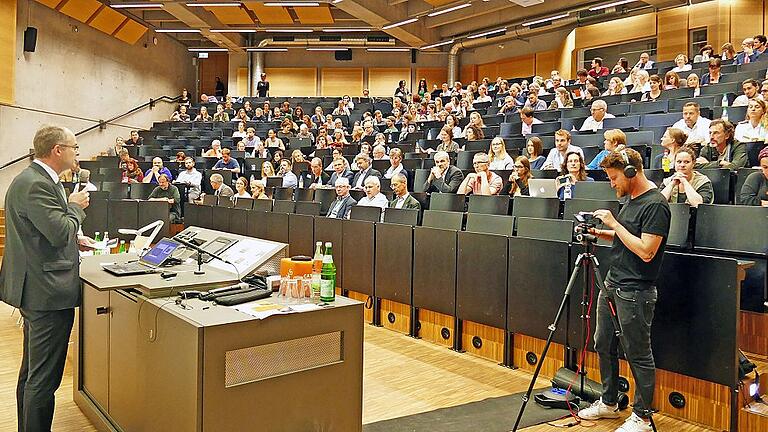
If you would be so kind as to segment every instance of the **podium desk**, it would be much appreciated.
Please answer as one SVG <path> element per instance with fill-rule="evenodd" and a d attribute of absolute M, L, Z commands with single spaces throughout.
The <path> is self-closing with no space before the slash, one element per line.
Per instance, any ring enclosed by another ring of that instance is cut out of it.
<path fill-rule="evenodd" d="M 171 294 L 183 289 L 202 289 L 235 283 L 235 276 L 206 265 L 204 276 L 181 271 L 174 280 L 165 281 L 157 274 L 115 278 L 100 268 L 100 263 L 130 260 L 130 254 L 83 257 L 81 268 L 83 302 L 76 316 L 74 362 L 74 401 L 100 431 L 139 431 L 207 432 L 230 431 L 362 431 L 362 385 L 363 303 L 338 296 L 332 306 L 313 311 L 273 316 L 260 320 L 235 309 L 193 299 L 177 305 L 175 297 L 156 297 L 158 290 Z"/>

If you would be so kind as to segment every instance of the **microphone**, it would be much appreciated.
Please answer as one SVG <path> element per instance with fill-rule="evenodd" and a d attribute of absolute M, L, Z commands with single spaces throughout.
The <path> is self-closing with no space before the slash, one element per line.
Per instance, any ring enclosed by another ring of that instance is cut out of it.
<path fill-rule="evenodd" d="M 202 257 L 203 254 L 206 254 L 227 264 L 234 266 L 234 264 L 225 259 L 219 255 L 215 253 L 203 250 L 202 248 L 186 240 L 174 236 L 173 240 L 178 242 L 185 246 L 194 250 L 197 252 L 199 257 Z"/>

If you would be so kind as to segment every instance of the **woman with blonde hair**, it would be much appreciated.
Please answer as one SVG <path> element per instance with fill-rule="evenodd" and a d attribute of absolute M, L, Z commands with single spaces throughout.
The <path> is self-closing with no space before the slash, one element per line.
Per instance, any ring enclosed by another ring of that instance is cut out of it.
<path fill-rule="evenodd" d="M 549 107 L 550 110 L 565 108 L 573 108 L 573 101 L 567 88 L 563 87 L 558 87 L 555 91 L 555 97 L 550 104 Z"/>
<path fill-rule="evenodd" d="M 502 137 L 497 136 L 492 139 L 488 152 L 489 158 L 489 170 L 508 170 L 513 168 L 515 162 L 511 156 L 506 152 L 505 143 Z"/>
<path fill-rule="evenodd" d="M 764 101 L 755 97 L 748 102 L 745 120 L 738 123 L 735 128 L 734 139 L 738 142 L 742 142 L 765 141 L 768 137 L 768 104 Z"/>
<path fill-rule="evenodd" d="M 270 199 L 265 193 L 265 183 L 261 180 L 254 179 L 250 181 L 251 195 L 252 199 Z"/>
<path fill-rule="evenodd" d="M 688 58 L 686 54 L 680 53 L 675 57 L 674 61 L 676 65 L 671 71 L 677 73 L 688 71 L 692 70 L 692 66 L 688 62 Z"/>
<path fill-rule="evenodd" d="M 622 81 L 619 77 L 612 77 L 609 82 L 607 90 L 603 94 L 603 96 L 607 96 L 616 95 L 626 94 L 627 90 Z"/>
<path fill-rule="evenodd" d="M 276 175 L 274 168 L 274 167 L 270 161 L 264 161 L 262 164 L 261 171 L 261 175 L 262 179 L 266 185 L 266 179 L 269 177 L 275 177 Z"/>
<path fill-rule="evenodd" d="M 626 145 L 627 141 L 625 133 L 619 129 L 612 129 L 604 131 L 604 150 L 598 153 L 594 158 L 587 166 L 587 170 L 595 170 L 600 169 L 600 164 L 605 157 L 612 151 L 622 150 Z"/>
<path fill-rule="evenodd" d="M 722 53 L 721 58 L 723 60 L 732 60 L 737 56 L 736 51 L 734 47 L 730 42 L 727 42 L 722 45 L 721 50 Z"/>

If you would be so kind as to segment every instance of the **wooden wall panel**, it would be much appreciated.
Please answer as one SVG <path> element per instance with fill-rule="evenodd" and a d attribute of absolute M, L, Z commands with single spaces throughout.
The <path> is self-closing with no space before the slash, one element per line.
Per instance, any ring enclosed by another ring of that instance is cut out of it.
<path fill-rule="evenodd" d="M 498 61 L 498 74 L 504 78 L 522 77 L 534 75 L 536 59 L 534 54 L 528 54 L 530 55 L 515 57 Z"/>
<path fill-rule="evenodd" d="M 102 3 L 96 0 L 69 0 L 58 10 L 62 13 L 84 23 L 88 21 L 101 6 L 102 8 Z"/>
<path fill-rule="evenodd" d="M 95 17 L 91 20 L 90 25 L 95 28 L 109 35 L 113 34 L 118 28 L 127 18 L 123 15 L 111 8 L 105 7 L 100 10 Z"/>
<path fill-rule="evenodd" d="M 368 86 L 371 96 L 387 97 L 391 97 L 397 87 L 400 80 L 406 80 L 406 88 L 410 88 L 410 68 L 369 68 L 369 81 Z"/>
<path fill-rule="evenodd" d="M 15 72 L 16 28 L 17 0 L 11 0 L 9 1 L 0 1 L 0 102 L 4 103 L 13 104 L 14 102 Z"/>
<path fill-rule="evenodd" d="M 566 79 L 575 79 L 575 71 L 575 28 L 566 37 L 558 49 L 556 63 L 562 77 Z"/>
<path fill-rule="evenodd" d="M 642 15 L 580 27 L 576 29 L 576 49 L 589 48 L 609 45 L 621 42 L 645 38 L 653 38 L 656 34 L 656 15 L 652 13 Z"/>
<path fill-rule="evenodd" d="M 317 96 L 317 68 L 265 68 L 265 71 L 268 75 L 270 83 L 270 96 Z M 393 86 L 391 92 L 395 91 Z"/>
<path fill-rule="evenodd" d="M 544 77 L 546 80 L 551 74 L 552 70 L 558 69 L 556 65 L 556 58 L 557 54 L 556 51 L 546 51 L 537 53 L 536 52 L 535 59 L 535 74 Z"/>
<path fill-rule="evenodd" d="M 447 83 L 447 68 L 416 68 L 416 77 L 417 83 L 421 78 L 425 78 L 427 81 L 428 89 L 431 91 L 433 85 L 436 84 L 439 88 L 443 83 Z"/>
<path fill-rule="evenodd" d="M 739 0 L 731 2 L 730 11 L 730 38 L 735 47 L 737 43 L 746 38 L 763 33 L 763 0 Z"/>
<path fill-rule="evenodd" d="M 341 96 L 345 94 L 356 95 L 362 94 L 363 84 L 363 67 L 355 68 L 322 68 L 320 81 L 321 85 L 321 96 Z M 394 86 L 391 91 L 394 92 Z"/>
<path fill-rule="evenodd" d="M 479 83 L 484 77 L 488 77 L 491 81 L 495 81 L 495 77 L 499 75 L 498 68 L 499 70 L 498 64 L 494 62 L 495 63 L 479 64 L 477 67 L 477 72 L 476 79 Z"/>
<path fill-rule="evenodd" d="M 673 60 L 680 53 L 688 53 L 688 12 L 687 8 L 676 8 L 658 12 L 657 18 L 658 25 L 657 48 L 657 61 L 666 61 Z"/>
<path fill-rule="evenodd" d="M 460 65 L 459 77 L 459 81 L 465 84 L 477 79 L 478 74 L 477 69 L 477 65 Z"/>
<path fill-rule="evenodd" d="M 38 2 L 47 6 L 53 9 L 54 9 L 64 0 L 37 0 Z"/>
<path fill-rule="evenodd" d="M 209 53 L 209 58 L 205 59 L 199 59 L 199 92 L 209 95 L 215 95 L 215 79 L 218 75 L 225 84 L 228 83 L 228 78 L 229 56 L 227 53 Z"/>
<path fill-rule="evenodd" d="M 237 95 L 249 95 L 248 80 L 248 67 L 241 67 L 237 69 Z"/>
<path fill-rule="evenodd" d="M 117 38 L 132 45 L 136 43 L 146 32 L 147 28 L 135 21 L 129 19 L 114 35 Z"/>

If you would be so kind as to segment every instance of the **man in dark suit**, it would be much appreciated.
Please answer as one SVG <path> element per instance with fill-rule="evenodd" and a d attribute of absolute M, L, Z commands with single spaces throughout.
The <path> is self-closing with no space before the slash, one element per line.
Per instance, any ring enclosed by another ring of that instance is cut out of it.
<path fill-rule="evenodd" d="M 408 193 L 407 186 L 407 178 L 402 174 L 397 173 L 391 179 L 391 187 L 395 193 L 395 197 L 389 204 L 389 208 L 394 208 L 415 209 L 420 210 L 420 203 Z"/>
<path fill-rule="evenodd" d="M 53 126 L 43 126 L 34 136 L 35 161 L 13 180 L 5 199 L 6 221 L 6 247 L 0 274 L 0 298 L 6 303 L 19 308 L 24 320 L 24 339 L 23 354 L 17 386 L 18 431 L 50 431 L 55 403 L 54 393 L 61 383 L 69 340 L 74 318 L 74 308 L 80 304 L 80 290 L 78 245 L 88 246 L 92 240 L 77 236 L 89 202 L 88 191 L 72 193 L 68 198 L 58 176 L 74 166 L 78 148 L 75 136 L 69 129 Z"/>
<path fill-rule="evenodd" d="M 337 180 L 340 178 L 346 178 L 351 185 L 354 173 L 346 167 L 345 161 L 342 157 L 333 161 L 333 166 L 334 172 L 331 176 L 329 182 L 330 185 L 335 185 Z"/>
<path fill-rule="evenodd" d="M 364 186 L 365 181 L 369 176 L 373 176 L 381 178 L 382 176 L 381 172 L 371 167 L 371 159 L 369 155 L 364 153 L 361 153 L 356 156 L 355 161 L 359 170 L 354 176 L 351 183 L 351 188 L 362 190 Z"/>
<path fill-rule="evenodd" d="M 323 164 L 321 159 L 315 156 L 310 163 L 310 172 L 303 172 L 300 179 L 300 187 L 307 188 L 315 188 L 318 186 L 328 185 L 330 177 L 323 169 Z"/>
<path fill-rule="evenodd" d="M 455 166 L 450 165 L 450 159 L 448 153 L 441 151 L 435 153 L 433 157 L 436 165 L 431 169 L 430 174 L 424 185 L 425 192 L 456 193 L 464 178 L 463 172 Z"/>
<path fill-rule="evenodd" d="M 351 208 L 357 204 L 357 201 L 349 195 L 350 186 L 348 178 L 343 177 L 339 177 L 334 184 L 337 194 L 337 198 L 330 206 L 327 216 L 328 218 L 349 219 L 351 212 Z"/>

